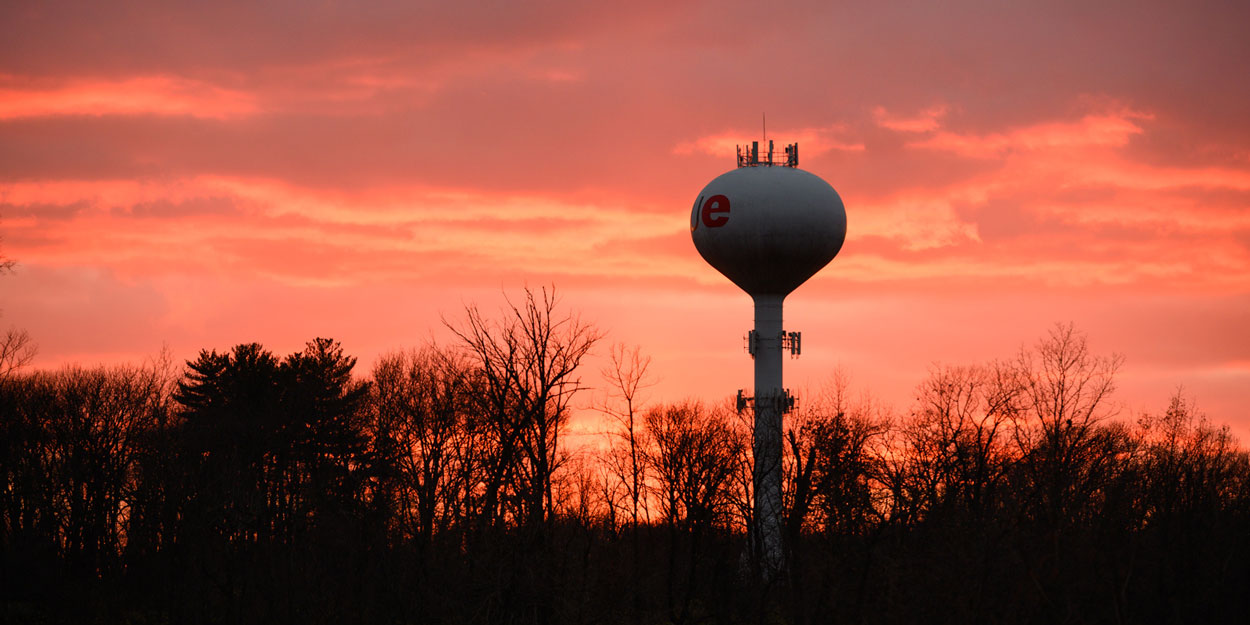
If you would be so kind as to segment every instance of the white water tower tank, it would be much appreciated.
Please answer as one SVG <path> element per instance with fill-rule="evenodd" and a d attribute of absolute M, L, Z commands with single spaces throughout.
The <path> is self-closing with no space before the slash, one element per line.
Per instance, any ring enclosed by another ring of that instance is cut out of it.
<path fill-rule="evenodd" d="M 846 233 L 846 214 L 841 198 L 829 184 L 814 174 L 788 166 L 742 166 L 719 176 L 706 185 L 697 198 L 691 214 L 691 229 L 694 246 L 707 262 L 750 295 L 787 295 L 831 261 L 841 249 Z"/>

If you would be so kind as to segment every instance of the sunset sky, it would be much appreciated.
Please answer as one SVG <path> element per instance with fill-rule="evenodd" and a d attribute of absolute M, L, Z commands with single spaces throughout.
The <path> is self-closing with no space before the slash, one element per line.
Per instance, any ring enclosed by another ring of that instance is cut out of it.
<path fill-rule="evenodd" d="M 689 240 L 689 209 L 702 185 L 734 166 L 734 145 L 759 138 L 764 112 L 770 139 L 801 145 L 801 167 L 832 183 L 847 205 L 848 235 L 839 257 L 786 300 L 786 328 L 803 332 L 803 357 L 786 362 L 789 387 L 816 389 L 840 366 L 854 386 L 906 413 L 913 389 L 935 363 L 968 364 L 1009 358 L 1059 323 L 1073 322 L 1098 354 L 1124 354 L 1116 399 L 1125 418 L 1161 409 L 1180 385 L 1212 420 L 1250 437 L 1250 3 L 977 2 L 915 3 L 616 2 L 14 2 L 0 3 L 0 251 L 20 264 L 0 281 L 0 326 L 27 329 L 40 347 L 37 367 L 143 361 L 168 346 L 177 360 L 255 340 L 284 355 L 317 335 L 338 338 L 366 372 L 384 352 L 449 338 L 439 319 L 460 320 L 465 303 L 495 311 L 524 287 L 555 285 L 565 306 L 606 332 L 606 341 L 642 346 L 660 380 L 651 399 L 722 398 L 752 384 L 742 337 L 752 324 L 750 299 L 704 263 Z M 584 383 L 601 386 L 596 359 L 584 370 Z"/>

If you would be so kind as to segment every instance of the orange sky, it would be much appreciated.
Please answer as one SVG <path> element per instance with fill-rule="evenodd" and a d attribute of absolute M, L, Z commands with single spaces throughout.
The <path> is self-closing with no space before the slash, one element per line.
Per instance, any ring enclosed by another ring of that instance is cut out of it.
<path fill-rule="evenodd" d="M 20 262 L 17 273 L 0 279 L 0 324 L 28 329 L 40 346 L 38 366 L 143 360 L 167 345 L 179 359 L 253 340 L 286 354 L 316 335 L 338 338 L 367 370 L 382 352 L 446 337 L 439 316 L 456 319 L 467 301 L 492 309 L 523 286 L 557 285 L 566 303 L 618 341 L 643 346 L 661 379 L 652 398 L 723 397 L 750 385 L 751 365 L 740 338 L 751 325 L 750 299 L 704 264 L 689 241 L 688 210 L 703 184 L 734 165 L 734 144 L 759 137 L 762 111 L 778 144 L 801 143 L 801 167 L 827 179 L 846 201 L 849 233 L 839 258 L 787 300 L 786 327 L 804 333 L 804 356 L 787 364 L 788 386 L 816 388 L 841 366 L 854 384 L 906 412 L 912 390 L 935 362 L 962 364 L 1008 358 L 1059 322 L 1074 322 L 1098 353 L 1124 353 L 1117 397 L 1125 416 L 1164 409 L 1168 395 L 1182 384 L 1211 418 L 1250 438 L 1250 80 L 1249 5 L 1238 3 L 939 3 L 885 3 L 641 2 L 367 2 L 60 3 L 17 0 L 0 6 L 0 251 Z M 595 361 L 584 380 L 598 385 Z"/>

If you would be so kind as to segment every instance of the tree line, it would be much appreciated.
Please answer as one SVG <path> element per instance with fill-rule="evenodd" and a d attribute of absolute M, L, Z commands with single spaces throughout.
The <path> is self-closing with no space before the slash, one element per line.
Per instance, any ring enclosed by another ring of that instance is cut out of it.
<path fill-rule="evenodd" d="M 567 444 L 568 422 L 583 383 L 583 360 L 603 339 L 595 328 L 561 309 L 550 291 L 528 291 L 493 318 L 472 306 L 451 327 L 456 342 L 389 354 L 364 373 L 336 341 L 320 338 L 283 357 L 253 343 L 201 354 L 177 368 L 165 359 L 143 365 L 34 371 L 0 367 L 0 593 L 6 622 L 242 623 L 247 622 L 471 623 L 940 622 L 1222 622 L 1245 613 L 1250 582 L 1250 458 L 1225 428 L 1212 426 L 1179 391 L 1162 411 L 1128 419 L 1111 402 L 1120 357 L 1093 354 L 1081 332 L 1064 325 L 1008 360 L 973 366 L 935 366 L 901 414 L 851 390 L 843 377 L 804 397 L 785 423 L 786 568 L 777 576 L 762 575 L 752 560 L 750 414 L 737 414 L 729 400 L 647 403 L 649 359 L 638 350 L 612 345 L 596 383 L 611 390 L 592 401 L 606 428 L 602 442 L 582 449 Z"/>

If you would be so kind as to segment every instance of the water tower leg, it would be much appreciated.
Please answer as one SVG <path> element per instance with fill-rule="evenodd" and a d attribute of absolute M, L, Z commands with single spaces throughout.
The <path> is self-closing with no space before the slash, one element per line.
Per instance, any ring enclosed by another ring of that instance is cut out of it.
<path fill-rule="evenodd" d="M 754 356 L 755 419 L 753 437 L 753 482 L 755 497 L 755 540 L 763 568 L 768 573 L 779 572 L 783 565 L 782 536 L 782 417 L 787 402 L 782 377 L 783 326 L 782 315 L 783 296 L 756 295 L 754 299 L 755 315 L 756 349 Z"/>

